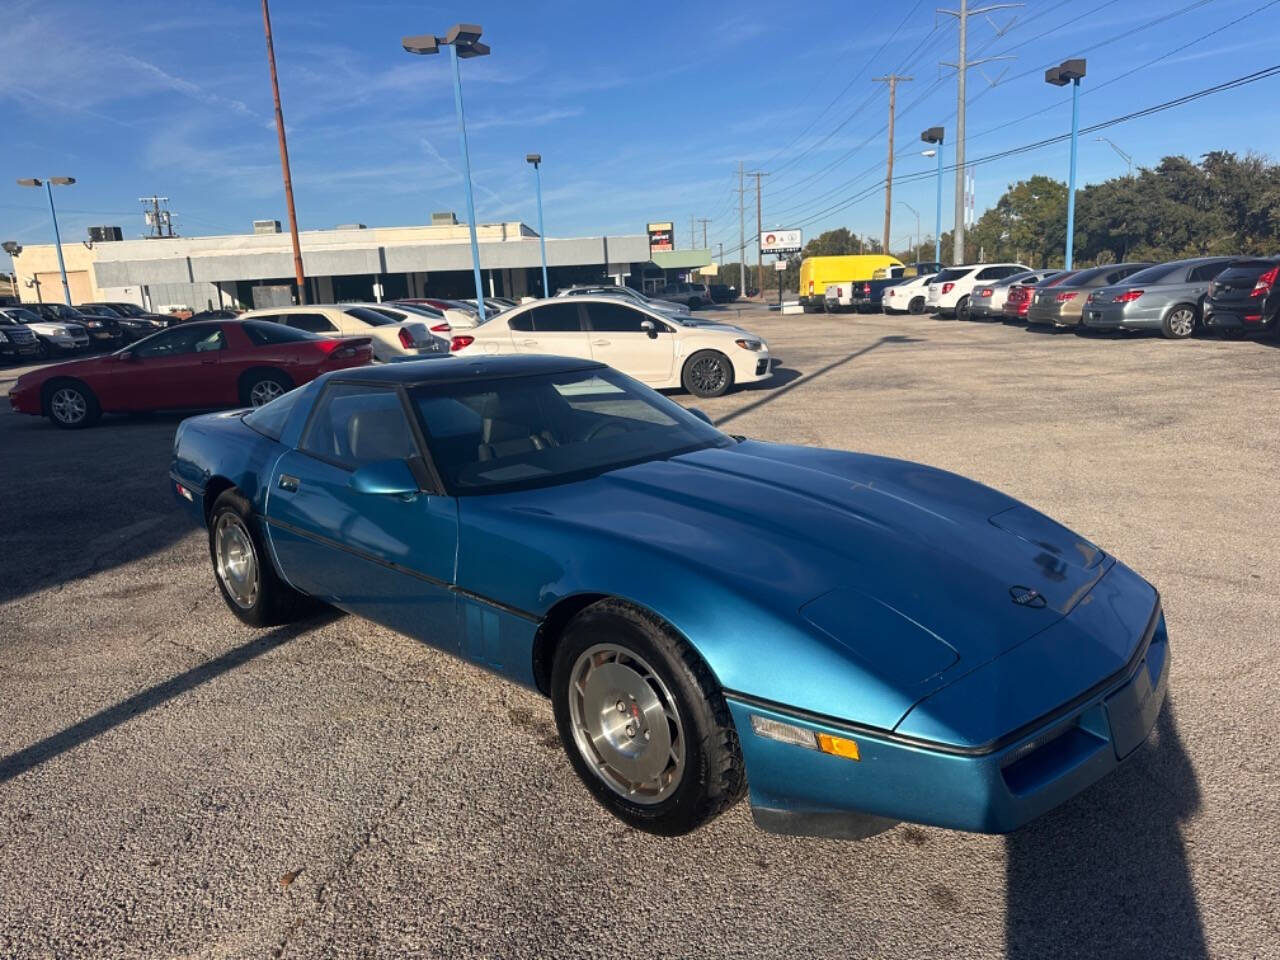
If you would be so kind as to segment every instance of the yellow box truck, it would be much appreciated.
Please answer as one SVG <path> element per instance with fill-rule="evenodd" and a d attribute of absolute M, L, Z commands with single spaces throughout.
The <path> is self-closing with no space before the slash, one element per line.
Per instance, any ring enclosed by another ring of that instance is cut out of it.
<path fill-rule="evenodd" d="M 891 256 L 870 254 L 862 255 L 818 256 L 803 259 L 800 268 L 800 302 L 805 312 L 823 311 L 826 287 L 831 284 L 870 280 L 874 278 L 876 271 L 904 265 L 898 259 Z"/>

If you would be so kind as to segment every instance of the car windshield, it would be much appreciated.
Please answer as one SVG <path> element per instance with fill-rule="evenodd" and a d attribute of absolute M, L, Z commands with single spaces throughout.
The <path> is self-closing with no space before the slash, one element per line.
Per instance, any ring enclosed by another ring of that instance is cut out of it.
<path fill-rule="evenodd" d="M 146 312 L 134 304 L 120 303 L 118 304 L 111 304 L 112 308 L 119 314 L 129 317 L 137 317 L 141 316 Z"/>
<path fill-rule="evenodd" d="M 31 311 L 19 308 L 13 308 L 5 311 L 5 315 L 14 320 L 23 324 L 29 324 L 42 322 L 41 318 Z"/>
<path fill-rule="evenodd" d="M 72 321 L 80 319 L 83 315 L 78 311 L 71 307 L 60 304 L 47 304 L 45 309 L 59 319 Z"/>
<path fill-rule="evenodd" d="M 967 276 L 977 268 L 967 267 L 969 268 L 950 268 L 942 270 L 934 277 L 933 282 L 938 283 L 953 282 Z"/>
<path fill-rule="evenodd" d="M 669 399 L 607 367 L 572 372 L 420 386 L 412 394 L 436 466 L 449 492 L 460 496 L 569 482 L 609 470 L 705 448 L 731 446 L 734 441 Z"/>
<path fill-rule="evenodd" d="M 306 341 L 325 340 L 323 336 L 276 322 L 252 319 L 241 322 L 241 330 L 257 345 L 261 345 Z"/>
<path fill-rule="evenodd" d="M 397 304 L 395 309 L 402 312 L 427 317 L 433 319 L 442 319 L 444 315 L 440 310 L 426 305 L 408 304 Z M 378 310 L 377 312 L 386 314 L 385 310 Z"/>

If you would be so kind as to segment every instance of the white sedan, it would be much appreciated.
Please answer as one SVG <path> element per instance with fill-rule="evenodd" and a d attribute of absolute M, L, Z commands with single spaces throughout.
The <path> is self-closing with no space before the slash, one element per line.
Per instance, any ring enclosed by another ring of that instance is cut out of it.
<path fill-rule="evenodd" d="M 285 306 L 252 310 L 240 316 L 240 320 L 253 319 L 275 322 L 327 337 L 342 338 L 367 337 L 372 339 L 374 358 L 384 362 L 410 356 L 440 354 L 444 352 L 444 340 L 430 333 L 426 317 L 419 320 L 397 320 L 361 306 L 348 304 Z"/>
<path fill-rule="evenodd" d="M 768 379 L 773 361 L 766 341 L 736 326 L 667 315 L 608 296 L 583 296 L 533 301 L 523 304 L 453 337 L 450 349 L 460 357 L 499 354 L 546 354 L 593 359 L 605 363 L 654 388 L 682 388 L 699 397 L 718 397 L 735 385 Z"/>
<path fill-rule="evenodd" d="M 929 284 L 933 277 L 933 274 L 924 274 L 901 282 L 885 289 L 881 307 L 885 313 L 899 313 L 904 312 L 919 314 L 924 312 Z"/>

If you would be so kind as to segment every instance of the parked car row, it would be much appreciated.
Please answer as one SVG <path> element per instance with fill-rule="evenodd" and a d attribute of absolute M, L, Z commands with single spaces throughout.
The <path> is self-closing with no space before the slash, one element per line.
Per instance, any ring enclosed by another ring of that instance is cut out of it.
<path fill-rule="evenodd" d="M 1170 339 L 1186 339 L 1199 330 L 1219 331 L 1229 335 L 1265 330 L 1280 334 L 1280 290 L 1280 258 L 1212 256 L 1157 263 L 1135 261 L 1074 270 L 1032 269 L 1017 263 L 971 264 L 945 268 L 933 275 L 900 280 L 884 288 L 882 308 L 887 313 L 933 313 L 943 319 L 1012 321 L 1060 329 L 1093 330 L 1155 331 Z"/>
<path fill-rule="evenodd" d="M 103 356 L 49 365 L 19 377 L 8 397 L 13 411 L 49 417 L 58 427 L 77 428 L 93 423 L 104 413 L 262 405 L 325 371 L 381 361 L 515 354 L 568 356 L 605 363 L 654 388 L 682 388 L 700 397 L 717 397 L 736 385 L 770 377 L 773 361 L 766 341 L 732 324 L 694 318 L 665 302 L 658 306 L 639 295 L 572 292 L 559 297 L 530 301 L 486 317 L 485 323 L 461 307 L 402 302 L 269 307 L 239 316 L 176 324 Z M 0 349 L 35 357 L 42 321 L 14 319 L 21 307 L 0 310 Z M 464 320 L 456 331 L 450 323 L 460 310 Z M 88 342 L 89 332 L 80 328 L 77 343 Z"/>

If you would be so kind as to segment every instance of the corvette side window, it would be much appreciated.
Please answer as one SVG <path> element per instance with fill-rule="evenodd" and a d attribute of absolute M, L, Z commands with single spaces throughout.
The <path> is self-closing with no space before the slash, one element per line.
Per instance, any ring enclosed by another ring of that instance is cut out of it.
<path fill-rule="evenodd" d="M 318 401 L 300 448 L 320 458 L 350 469 L 378 461 L 410 458 L 418 453 L 397 391 L 388 388 L 339 383 L 328 387 Z"/>

